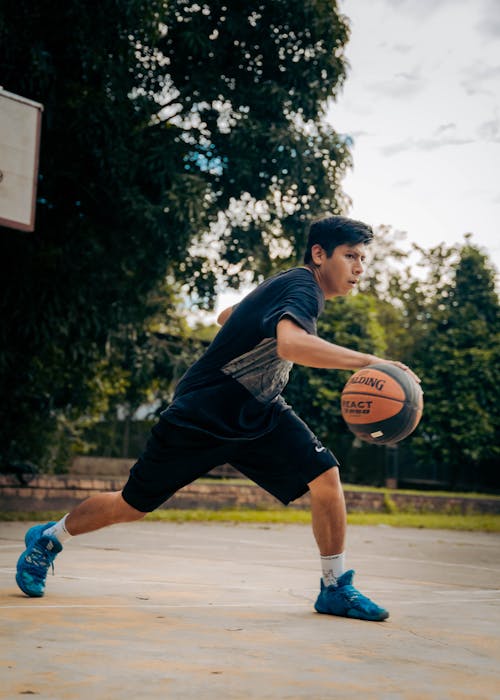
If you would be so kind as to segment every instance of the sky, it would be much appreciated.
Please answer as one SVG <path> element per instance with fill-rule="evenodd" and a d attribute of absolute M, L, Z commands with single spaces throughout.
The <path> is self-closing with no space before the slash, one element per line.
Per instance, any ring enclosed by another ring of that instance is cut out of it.
<path fill-rule="evenodd" d="M 386 224 L 407 232 L 407 240 L 428 247 L 444 242 L 451 245 L 463 241 L 463 234 L 471 232 L 475 243 L 483 247 L 496 267 L 500 268 L 500 0 L 340 0 L 340 9 L 350 20 L 352 34 L 345 53 L 351 66 L 342 92 L 329 111 L 328 118 L 334 128 L 353 137 L 353 169 L 343 181 L 343 189 L 352 199 L 351 215 L 373 225 Z"/>
<path fill-rule="evenodd" d="M 472 242 L 482 247 L 496 267 L 500 271 L 500 0 L 339 0 L 339 11 L 350 19 L 351 35 L 345 51 L 349 67 L 344 87 L 328 111 L 328 120 L 336 131 L 353 137 L 352 155 L 354 167 L 343 180 L 343 191 L 353 200 L 348 215 L 376 226 L 384 224 L 406 233 L 405 244 L 416 243 L 427 249 L 442 242 L 451 245 L 463 242 L 465 233 L 473 233 Z M 241 292 L 221 294 L 217 304 L 218 309 L 235 303 Z"/>

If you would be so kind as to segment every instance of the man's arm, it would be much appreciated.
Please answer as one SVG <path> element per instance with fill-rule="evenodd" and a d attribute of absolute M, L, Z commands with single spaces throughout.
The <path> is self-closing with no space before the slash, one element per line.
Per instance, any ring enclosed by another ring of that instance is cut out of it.
<path fill-rule="evenodd" d="M 334 344 L 308 333 L 290 319 L 284 318 L 277 324 L 277 351 L 279 356 L 296 364 L 317 368 L 332 369 L 359 370 L 370 364 L 384 362 L 395 365 L 409 372 L 417 382 L 421 380 L 405 365 L 399 362 L 384 359 L 370 354 L 366 354 L 341 346 Z"/>
<path fill-rule="evenodd" d="M 217 323 L 222 326 L 223 326 L 230 316 L 232 312 L 234 307 L 232 306 L 225 309 L 218 315 L 217 319 Z"/>

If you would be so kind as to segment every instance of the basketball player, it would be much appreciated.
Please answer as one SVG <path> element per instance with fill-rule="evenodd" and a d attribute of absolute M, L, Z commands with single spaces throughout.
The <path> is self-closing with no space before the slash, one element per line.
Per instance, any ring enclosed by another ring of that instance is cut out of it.
<path fill-rule="evenodd" d="M 411 372 L 405 365 L 329 343 L 316 335 L 316 322 L 326 300 L 351 293 L 363 273 L 367 245 L 373 240 L 373 230 L 363 223 L 335 215 L 311 224 L 303 266 L 293 268 L 265 280 L 236 306 L 221 312 L 218 321 L 223 326 L 203 356 L 187 371 L 178 384 L 171 405 L 161 414 L 142 455 L 133 467 L 122 491 L 91 496 L 59 521 L 30 527 L 25 537 L 26 549 L 18 560 L 16 580 L 23 593 L 32 597 L 43 597 L 47 571 L 69 538 L 117 523 L 139 520 L 162 504 L 178 490 L 222 463 L 229 463 L 285 504 L 310 491 L 313 529 L 323 567 L 319 593 L 315 606 L 317 612 L 374 621 L 384 620 L 390 614 L 353 587 L 353 570 L 345 570 L 346 509 L 337 460 L 280 396 L 294 363 L 316 368 L 357 370 L 376 362 L 388 362 Z"/>

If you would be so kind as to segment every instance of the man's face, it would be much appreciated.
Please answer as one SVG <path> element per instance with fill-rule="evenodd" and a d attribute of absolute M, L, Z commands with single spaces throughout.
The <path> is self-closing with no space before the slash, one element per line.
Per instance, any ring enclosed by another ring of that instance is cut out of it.
<path fill-rule="evenodd" d="M 312 252 L 313 261 L 316 265 L 315 276 L 327 299 L 337 296 L 345 296 L 355 288 L 364 270 L 364 265 L 366 258 L 366 244 L 361 243 L 354 245 L 343 244 L 336 247 L 329 259 L 320 245 L 313 246 Z"/>

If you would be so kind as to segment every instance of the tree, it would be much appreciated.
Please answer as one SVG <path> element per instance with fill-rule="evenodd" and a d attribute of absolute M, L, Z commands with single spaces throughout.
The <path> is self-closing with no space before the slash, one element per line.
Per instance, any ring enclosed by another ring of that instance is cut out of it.
<path fill-rule="evenodd" d="M 338 184 L 349 161 L 348 141 L 320 122 L 326 100 L 335 94 L 345 75 L 343 48 L 349 31 L 334 2 L 267 0 L 255 8 L 242 3 L 122 0 L 91 5 L 75 0 L 61 4 L 7 0 L 0 7 L 0 66 L 3 87 L 44 104 L 36 233 L 28 236 L 4 229 L 0 238 L 0 264 L 4 284 L 0 360 L 0 390 L 4 399 L 0 433 L 3 456 L 41 459 L 61 417 L 80 414 L 101 401 L 99 372 L 112 351 L 111 338 L 129 325 L 140 325 L 150 310 L 148 301 L 165 277 L 195 293 L 198 304 L 209 305 L 220 269 L 237 281 L 244 274 L 264 274 L 275 264 L 277 242 L 288 242 L 287 256 L 292 260 L 304 243 L 304 221 L 322 210 L 340 211 L 344 200 Z"/>
<path fill-rule="evenodd" d="M 434 249 L 434 264 L 431 279 L 435 284 L 434 294 L 427 297 L 425 304 L 418 304 L 422 310 L 418 321 L 425 331 L 417 332 L 413 353 L 415 366 L 423 378 L 426 404 L 421 428 L 411 443 L 421 459 L 443 465 L 449 470 L 452 486 L 473 486 L 478 484 L 498 486 L 498 469 L 500 458 L 499 439 L 500 413 L 496 397 L 500 380 L 499 346 L 500 330 L 499 302 L 495 289 L 495 273 L 484 254 L 468 241 L 455 251 L 447 250 L 447 257 L 458 254 L 458 259 L 449 267 L 450 277 L 445 274 L 446 268 L 438 262 L 443 259 L 443 248 Z"/>
<path fill-rule="evenodd" d="M 425 406 L 422 420 L 416 431 L 401 444 L 400 454 L 404 477 L 435 478 L 458 488 L 498 488 L 500 414 L 497 399 L 499 381 L 499 304 L 495 286 L 495 273 L 486 256 L 466 238 L 465 244 L 449 247 L 442 244 L 427 251 L 415 246 L 413 253 L 419 255 L 420 273 L 406 265 L 397 244 L 397 237 L 385 227 L 378 233 L 384 236 L 383 245 L 374 244 L 375 258 L 370 261 L 358 295 L 328 302 L 318 325 L 320 335 L 342 345 L 406 362 L 421 376 L 424 392 Z M 321 438 L 341 458 L 344 478 L 363 483 L 383 484 L 384 461 L 374 448 L 366 446 L 352 450 L 353 441 L 340 416 L 340 395 L 348 373 L 295 368 L 287 392 L 287 398 Z"/>
<path fill-rule="evenodd" d="M 83 422 L 80 438 L 79 451 L 92 452 L 97 455 L 119 457 L 134 457 L 142 450 L 149 433 L 159 414 L 171 401 L 176 384 L 195 358 L 202 354 L 217 331 L 218 327 L 201 325 L 190 328 L 183 317 L 174 317 L 167 325 L 158 313 L 158 317 L 139 328 L 135 325 L 123 327 L 112 337 L 111 350 L 100 370 L 99 380 L 113 386 L 115 391 L 109 392 L 100 407 L 99 421 Z"/>

